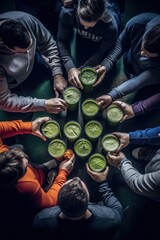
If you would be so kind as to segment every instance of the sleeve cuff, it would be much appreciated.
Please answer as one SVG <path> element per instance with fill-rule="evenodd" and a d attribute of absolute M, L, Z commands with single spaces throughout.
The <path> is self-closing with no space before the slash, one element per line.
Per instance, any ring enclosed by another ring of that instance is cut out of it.
<path fill-rule="evenodd" d="M 119 170 L 121 170 L 121 168 L 124 162 L 128 161 L 128 159 L 127 158 L 123 158 L 120 163 L 118 167 Z"/>
<path fill-rule="evenodd" d="M 107 180 L 106 179 L 101 182 L 97 182 L 98 184 L 98 186 L 100 186 L 107 183 Z"/>
<path fill-rule="evenodd" d="M 140 102 L 137 102 L 133 104 L 132 105 L 133 111 L 136 116 L 144 113 L 144 111 L 142 107 L 142 101 L 138 101 Z"/>

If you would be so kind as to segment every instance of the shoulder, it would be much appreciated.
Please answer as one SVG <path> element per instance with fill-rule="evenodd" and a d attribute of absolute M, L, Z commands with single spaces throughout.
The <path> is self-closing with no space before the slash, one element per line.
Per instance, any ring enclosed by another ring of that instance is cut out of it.
<path fill-rule="evenodd" d="M 20 19 L 22 20 L 26 18 L 31 19 L 29 18 L 33 18 L 35 17 L 30 14 L 25 12 L 19 11 L 10 11 L 5 13 L 0 14 L 0 19 L 5 18 L 12 19 L 16 21 L 19 21 Z"/>
<path fill-rule="evenodd" d="M 126 24 L 126 26 L 131 26 L 135 24 L 145 24 L 145 25 L 150 21 L 157 16 L 159 15 L 152 13 L 143 13 L 138 15 L 137 15 L 130 19 Z"/>
<path fill-rule="evenodd" d="M 44 209 L 37 214 L 36 215 L 33 220 L 33 226 L 39 226 L 43 225 L 44 228 L 47 223 L 48 228 L 50 226 L 52 229 L 53 220 L 55 220 L 55 222 L 60 213 L 60 210 L 58 206 L 54 206 L 56 207 L 52 207 Z"/>
<path fill-rule="evenodd" d="M 95 218 L 104 219 L 112 219 L 112 221 L 115 217 L 115 214 L 113 210 L 112 209 L 112 208 L 102 205 L 98 204 L 93 205 L 95 204 L 90 203 L 88 207 L 88 209 L 92 212 L 92 216 Z"/>
<path fill-rule="evenodd" d="M 75 18 L 76 13 L 76 9 L 74 8 L 68 8 L 62 7 L 62 9 L 60 15 L 60 19 L 70 19 Z"/>

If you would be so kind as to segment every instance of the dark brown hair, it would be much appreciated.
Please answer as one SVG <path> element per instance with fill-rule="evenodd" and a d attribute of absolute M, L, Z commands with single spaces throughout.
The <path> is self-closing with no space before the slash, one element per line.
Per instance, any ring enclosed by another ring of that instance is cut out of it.
<path fill-rule="evenodd" d="M 24 152 L 17 150 L 12 149 L 4 152 L 0 154 L 0 188 L 4 188 L 12 186 L 16 181 L 24 175 L 24 170 L 22 166 L 23 161 L 22 160 L 24 157 L 28 159 L 28 157 Z"/>
<path fill-rule="evenodd" d="M 146 32 L 143 37 L 143 45 L 144 49 L 151 53 L 156 53 L 160 55 L 160 24 L 156 25 Z"/>
<path fill-rule="evenodd" d="M 83 215 L 86 211 L 88 207 L 88 201 L 89 203 L 88 195 L 86 190 L 83 186 L 79 177 L 75 177 L 67 183 L 63 185 L 59 192 L 58 197 L 58 204 L 62 212 L 66 217 L 73 218 L 77 218 L 83 216 Z"/>

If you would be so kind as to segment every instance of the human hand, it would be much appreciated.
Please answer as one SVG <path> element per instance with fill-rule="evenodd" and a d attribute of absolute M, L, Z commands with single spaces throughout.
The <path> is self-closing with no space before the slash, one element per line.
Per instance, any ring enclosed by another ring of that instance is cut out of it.
<path fill-rule="evenodd" d="M 64 160 L 60 163 L 59 168 L 59 169 L 63 169 L 67 171 L 69 174 L 73 169 L 75 161 L 75 154 L 73 154 L 71 158 L 68 160 Z"/>
<path fill-rule="evenodd" d="M 111 134 L 114 134 L 119 139 L 120 143 L 120 144 L 116 151 L 117 152 L 121 151 L 121 150 L 127 146 L 128 146 L 128 145 L 130 142 L 129 134 L 128 133 L 118 132 L 114 132 Z"/>
<path fill-rule="evenodd" d="M 80 81 L 79 78 L 80 71 L 76 68 L 71 68 L 68 72 L 68 80 L 70 84 L 78 88 L 83 89 L 83 86 Z"/>
<path fill-rule="evenodd" d="M 112 103 L 112 99 L 110 95 L 103 95 L 97 98 L 96 99 L 97 102 L 100 107 L 100 109 L 104 110 L 106 108 Z"/>
<path fill-rule="evenodd" d="M 114 101 L 113 103 L 117 105 L 121 108 L 122 108 L 122 109 L 124 113 L 124 115 L 121 121 L 122 122 L 126 120 L 134 117 L 135 115 L 134 111 L 133 110 L 132 105 L 126 103 L 121 101 Z"/>
<path fill-rule="evenodd" d="M 87 172 L 93 180 L 97 182 L 101 182 L 105 180 L 106 180 L 107 176 L 108 176 L 109 168 L 110 167 L 106 167 L 106 169 L 102 172 L 98 172 L 100 173 L 92 171 L 89 167 L 87 163 L 86 165 L 86 168 Z"/>
<path fill-rule="evenodd" d="M 73 2 L 73 0 L 62 0 L 63 2 L 64 7 L 71 7 L 71 6 Z"/>
<path fill-rule="evenodd" d="M 67 108 L 67 103 L 63 100 L 60 98 L 50 98 L 52 99 L 45 100 L 45 108 L 46 112 L 51 113 L 57 114 L 63 112 L 61 111 L 65 111 Z"/>
<path fill-rule="evenodd" d="M 99 77 L 96 82 L 97 83 L 93 84 L 93 88 L 94 87 L 100 84 L 104 78 L 106 74 L 106 72 L 107 72 L 105 67 L 100 65 L 99 65 L 95 67 L 95 69 Z"/>
<path fill-rule="evenodd" d="M 113 166 L 118 168 L 119 164 L 120 164 L 121 160 L 125 158 L 125 156 L 122 152 L 118 152 L 116 155 L 111 153 L 108 153 L 106 158 L 107 158 L 109 164 Z"/>
<path fill-rule="evenodd" d="M 55 75 L 54 77 L 53 88 L 55 92 L 55 96 L 58 97 L 59 97 L 59 93 L 61 93 L 62 95 L 62 93 L 67 86 L 68 84 L 66 80 L 64 79 L 62 75 Z"/>
<path fill-rule="evenodd" d="M 41 124 L 50 120 L 52 119 L 49 117 L 40 117 L 32 121 L 32 134 L 41 138 L 45 141 L 46 141 L 46 137 L 40 132 L 40 128 Z"/>

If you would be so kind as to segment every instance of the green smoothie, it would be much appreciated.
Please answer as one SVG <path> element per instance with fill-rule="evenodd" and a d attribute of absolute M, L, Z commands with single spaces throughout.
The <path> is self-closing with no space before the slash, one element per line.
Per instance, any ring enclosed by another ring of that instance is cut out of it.
<path fill-rule="evenodd" d="M 65 89 L 63 93 L 63 97 L 66 102 L 68 105 L 68 109 L 71 110 L 76 110 L 78 106 L 79 101 L 81 96 L 81 94 L 78 88 L 74 87 L 69 87 Z"/>
<path fill-rule="evenodd" d="M 71 121 L 67 122 L 64 126 L 64 133 L 67 139 L 72 142 L 73 141 L 77 140 L 80 136 L 81 132 L 81 127 L 79 123 L 75 121 Z"/>
<path fill-rule="evenodd" d="M 87 137 L 92 141 L 94 141 L 98 139 L 102 133 L 103 129 L 102 124 L 100 122 L 93 120 L 89 121 L 85 126 L 85 132 Z"/>
<path fill-rule="evenodd" d="M 97 172 L 103 172 L 106 168 L 107 163 L 106 159 L 102 154 L 96 153 L 92 155 L 91 155 L 88 162 L 89 167 L 92 171 Z"/>
<path fill-rule="evenodd" d="M 77 155 L 78 156 L 82 158 L 85 158 L 86 157 L 91 153 L 92 149 L 92 144 L 86 139 L 82 138 L 78 140 L 77 140 L 75 144 L 74 145 L 74 150 Z"/>
<path fill-rule="evenodd" d="M 120 143 L 119 140 L 115 135 L 111 134 L 106 134 L 102 139 L 102 146 L 105 152 L 112 152 L 116 150 L 117 150 L 117 147 L 118 149 Z"/>
<path fill-rule="evenodd" d="M 105 111 L 105 113 L 108 124 L 113 125 L 115 125 L 119 123 L 122 119 L 124 115 L 124 113 L 122 109 L 118 106 L 115 104 L 111 104 Z"/>
<path fill-rule="evenodd" d="M 99 107 L 96 101 L 97 100 L 91 99 L 85 99 L 87 100 L 83 101 L 82 106 L 82 111 L 84 116 L 88 121 L 88 119 L 92 119 L 97 116 L 97 115 L 99 111 Z"/>
<path fill-rule="evenodd" d="M 66 146 L 65 142 L 59 139 L 55 139 L 51 141 L 48 146 L 48 151 L 51 156 L 55 158 L 61 158 L 64 154 L 66 150 Z"/>
<path fill-rule="evenodd" d="M 92 86 L 96 81 L 98 77 L 98 75 L 95 69 L 94 68 L 86 67 L 87 68 L 83 68 L 80 73 L 79 78 L 83 86 L 85 91 L 90 91 L 94 88 Z"/>
<path fill-rule="evenodd" d="M 48 121 L 44 123 L 43 122 L 42 128 L 42 132 L 45 137 L 49 139 L 52 139 L 56 137 L 60 134 L 60 127 L 58 123 L 59 122 L 57 122 L 54 120 L 50 120 Z"/>

